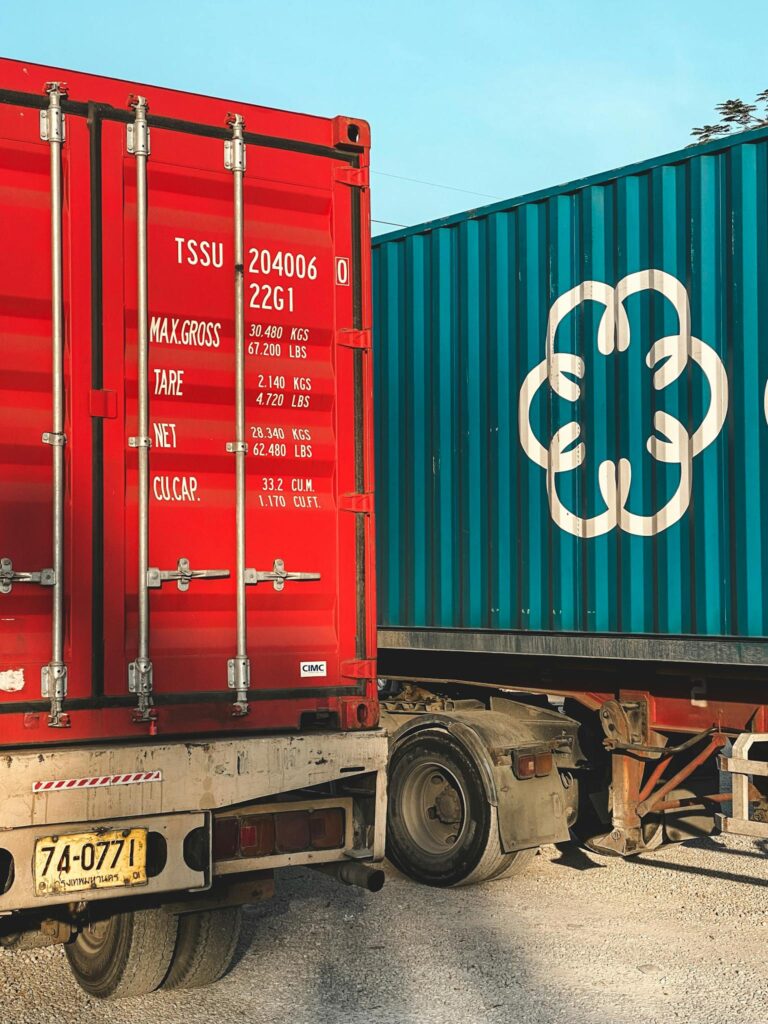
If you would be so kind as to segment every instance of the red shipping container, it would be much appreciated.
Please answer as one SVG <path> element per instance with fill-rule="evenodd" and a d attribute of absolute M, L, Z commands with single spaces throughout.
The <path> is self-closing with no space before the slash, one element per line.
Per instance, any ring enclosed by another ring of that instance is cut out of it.
<path fill-rule="evenodd" d="M 376 725 L 374 569 L 369 279 L 368 126 L 359 120 L 317 118 L 5 60 L 0 61 L 0 662 L 0 744 L 11 745 L 299 728 L 316 721 L 349 729 Z M 238 562 L 237 466 L 244 467 L 243 561 Z M 243 377 L 237 378 L 237 322 L 242 324 Z M 60 508 L 54 496 L 57 459 L 62 473 Z M 243 419 L 238 426 L 238 388 L 242 382 Z M 146 535 L 140 512 L 146 491 Z M 62 393 L 57 422 L 56 379 Z M 235 244 L 241 224 L 243 254 Z"/>

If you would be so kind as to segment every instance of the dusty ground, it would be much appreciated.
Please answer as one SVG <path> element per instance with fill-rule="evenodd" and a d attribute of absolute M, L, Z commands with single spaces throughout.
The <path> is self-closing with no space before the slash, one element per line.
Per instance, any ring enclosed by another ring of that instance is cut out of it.
<path fill-rule="evenodd" d="M 325 877 L 302 871 L 286 872 L 273 903 L 250 909 L 238 964 L 226 979 L 213 989 L 109 1004 L 91 1001 L 71 981 L 60 949 L 0 956 L 0 1020 L 5 1024 L 45 1024 L 65 1020 L 83 1024 L 305 1024 L 435 1024 L 488 1022 L 538 1024 L 649 1024 L 673 1022 L 763 1024 L 768 1018 L 768 848 L 744 840 L 695 840 L 626 863 L 582 855 L 563 859 L 549 847 L 520 876 L 465 890 L 439 891 L 416 886 L 389 869 L 388 886 L 376 896 L 337 885 Z"/>

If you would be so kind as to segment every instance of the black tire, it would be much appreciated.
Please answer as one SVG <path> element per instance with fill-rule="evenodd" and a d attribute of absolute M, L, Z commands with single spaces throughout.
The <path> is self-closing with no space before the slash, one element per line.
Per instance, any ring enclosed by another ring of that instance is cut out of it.
<path fill-rule="evenodd" d="M 501 850 L 496 808 L 488 802 L 478 767 L 464 747 L 445 732 L 435 730 L 412 735 L 396 745 L 390 759 L 387 854 L 397 868 L 415 880 L 433 886 L 444 887 L 470 884 L 511 873 L 530 859 L 530 850 L 507 854 Z"/>
<path fill-rule="evenodd" d="M 162 987 L 166 989 L 189 989 L 205 987 L 219 981 L 231 966 L 240 936 L 242 921 L 242 907 L 234 907 L 180 914 L 176 945 L 170 969 Z"/>
<path fill-rule="evenodd" d="M 511 877 L 523 871 L 533 860 L 539 848 L 520 850 L 511 855 L 512 859 L 511 862 L 501 866 L 491 877 L 492 880 L 499 880 Z"/>
<path fill-rule="evenodd" d="M 65 948 L 71 970 L 80 986 L 92 996 L 103 999 L 115 999 L 145 995 L 157 989 L 167 974 L 175 950 L 178 923 L 176 916 L 159 909 L 148 909 L 116 914 L 106 920 L 87 925 Z"/>

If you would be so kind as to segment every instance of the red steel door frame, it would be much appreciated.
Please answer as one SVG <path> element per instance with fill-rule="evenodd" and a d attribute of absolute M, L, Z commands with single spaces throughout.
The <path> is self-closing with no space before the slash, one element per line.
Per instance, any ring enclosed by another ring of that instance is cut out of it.
<path fill-rule="evenodd" d="M 195 693 L 179 679 L 158 694 L 151 720 L 137 721 L 134 696 L 128 692 L 124 662 L 115 678 L 115 622 L 122 628 L 126 611 L 122 580 L 131 577 L 124 563 L 126 545 L 113 541 L 107 521 L 121 495 L 111 483 L 103 490 L 101 467 L 114 455 L 113 434 L 125 429 L 125 401 L 115 372 L 114 296 L 123 297 L 122 264 L 108 253 L 111 236 L 120 230 L 113 213 L 123 205 L 123 181 L 106 162 L 131 119 L 130 84 L 67 73 L 68 97 L 62 103 L 67 123 L 67 143 L 62 148 L 64 192 L 67 436 L 66 659 L 68 663 L 67 730 L 52 730 L 48 723 L 49 702 L 41 698 L 32 681 L 21 695 L 0 693 L 0 744 L 80 741 L 151 733 L 180 734 L 300 727 L 303 715 L 323 712 L 343 727 L 371 727 L 376 721 L 372 420 L 371 398 L 369 209 L 367 187 L 369 133 L 364 122 L 342 118 L 329 121 L 244 106 L 245 116 L 261 130 L 244 136 L 254 161 L 262 151 L 304 155 L 332 168 L 333 252 L 348 266 L 348 288 L 336 289 L 333 350 L 336 367 L 336 490 L 339 530 L 351 532 L 347 567 L 340 566 L 352 598 L 341 604 L 353 614 L 338 626 L 354 642 L 338 666 L 337 676 L 321 685 L 313 679 L 291 687 L 262 685 L 252 691 L 253 713 L 241 718 L 232 716 L 232 695 L 223 680 L 219 690 Z M 220 147 L 231 135 L 226 116 L 229 103 L 160 90 L 149 90 L 159 113 L 149 113 L 149 124 L 159 141 L 163 135 L 214 140 Z M 42 146 L 37 135 L 37 113 L 46 106 L 45 83 L 63 76 L 57 71 L 2 60 L 0 64 L 0 112 L 10 113 L 14 124 L 30 124 L 28 144 Z M 21 619 L 29 607 L 30 595 L 18 588 Z M 37 609 L 44 608 L 45 594 L 34 594 Z M 121 645 L 120 662 L 127 657 L 126 643 Z M 0 630 L 0 652 L 7 642 Z M 30 661 L 39 665 L 40 651 Z"/>

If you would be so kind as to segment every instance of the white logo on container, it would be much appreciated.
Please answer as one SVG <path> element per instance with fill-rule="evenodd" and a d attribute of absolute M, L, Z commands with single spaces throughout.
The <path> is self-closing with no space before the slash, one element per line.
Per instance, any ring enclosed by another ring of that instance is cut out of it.
<path fill-rule="evenodd" d="M 325 677 L 327 674 L 327 663 L 323 661 L 300 662 L 300 674 L 302 678 L 313 677 Z"/>
<path fill-rule="evenodd" d="M 529 459 L 547 471 L 547 490 L 551 517 L 561 529 L 581 538 L 596 537 L 617 527 L 634 535 L 650 536 L 665 530 L 680 520 L 690 505 L 693 459 L 719 436 L 728 409 L 728 382 L 723 362 L 711 346 L 691 335 L 688 292 L 677 278 L 660 270 L 648 270 L 627 275 L 613 288 L 603 282 L 587 281 L 567 291 L 554 301 L 548 316 L 545 358 L 528 373 L 521 387 L 518 412 L 520 442 Z M 546 448 L 538 439 L 530 423 L 530 407 L 535 396 L 546 381 L 554 393 L 571 403 L 579 400 L 582 386 L 571 378 L 585 378 L 584 360 L 573 354 L 554 351 L 558 325 L 573 310 L 586 301 L 600 302 L 605 308 L 598 327 L 597 348 L 604 355 L 626 350 L 630 343 L 630 326 L 624 303 L 630 295 L 647 290 L 659 292 L 674 305 L 678 318 L 678 333 L 658 339 L 646 354 L 646 364 L 653 369 L 653 387 L 659 391 L 676 381 L 687 367 L 689 355 L 704 373 L 710 388 L 709 408 L 692 436 L 675 416 L 660 410 L 653 415 L 654 433 L 647 438 L 646 447 L 655 460 L 680 466 L 680 480 L 676 492 L 662 508 L 647 516 L 627 511 L 632 472 L 629 460 L 603 461 L 598 468 L 598 485 L 606 510 L 584 519 L 566 508 L 559 499 L 556 483 L 557 475 L 579 468 L 587 455 L 583 441 L 573 446 L 581 434 L 581 426 L 575 419 L 557 429 Z"/>

